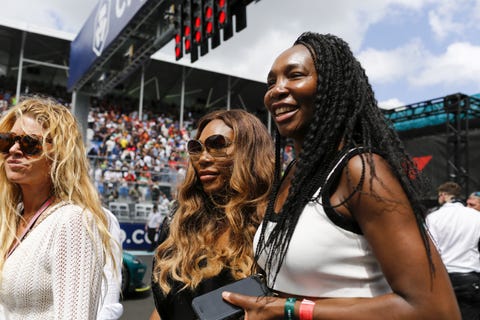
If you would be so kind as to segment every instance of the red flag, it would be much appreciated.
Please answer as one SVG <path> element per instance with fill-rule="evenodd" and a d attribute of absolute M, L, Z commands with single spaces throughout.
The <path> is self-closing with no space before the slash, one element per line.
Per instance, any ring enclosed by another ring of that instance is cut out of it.
<path fill-rule="evenodd" d="M 412 159 L 416 166 L 419 171 L 422 171 L 425 166 L 431 161 L 432 157 L 431 155 L 427 155 L 429 156 L 413 157 L 413 159 Z"/>

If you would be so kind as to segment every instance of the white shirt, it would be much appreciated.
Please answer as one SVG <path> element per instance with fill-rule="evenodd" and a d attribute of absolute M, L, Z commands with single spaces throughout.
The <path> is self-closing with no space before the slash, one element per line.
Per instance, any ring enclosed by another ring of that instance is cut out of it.
<path fill-rule="evenodd" d="M 153 212 L 154 211 L 150 212 L 148 216 L 147 227 L 151 229 L 156 229 L 160 227 L 161 223 L 163 220 L 163 216 L 159 211 Z"/>
<path fill-rule="evenodd" d="M 160 200 L 161 202 L 161 206 L 165 206 L 163 207 L 168 208 L 170 204 L 170 200 L 166 197 L 164 197 Z"/>
<path fill-rule="evenodd" d="M 102 243 L 90 212 L 86 212 L 76 205 L 62 202 L 46 210 L 44 214 L 51 213 L 30 232 L 6 260 L 2 272 L 2 279 L 0 289 L 0 313 L 0 319 L 14 320 L 81 319 L 96 320 L 99 305 L 104 256 L 101 249 Z"/>
<path fill-rule="evenodd" d="M 121 243 L 121 231 L 119 223 L 117 219 L 113 213 L 105 208 L 103 208 L 109 223 L 109 231 L 113 238 L 111 244 L 116 266 L 115 270 L 111 260 L 109 258 L 104 268 L 104 272 L 105 278 L 102 278 L 102 296 L 103 300 L 101 304 L 99 314 L 96 320 L 117 320 L 123 315 L 123 306 L 119 301 L 121 290 L 121 283 L 122 279 L 121 274 L 123 259 Z"/>
<path fill-rule="evenodd" d="M 427 215 L 426 222 L 431 236 L 449 273 L 466 273 L 474 271 L 480 272 L 480 255 L 478 245 L 480 238 L 480 213 L 474 209 L 466 207 L 460 203 L 457 202 L 453 203 L 446 203 L 439 209 Z"/>

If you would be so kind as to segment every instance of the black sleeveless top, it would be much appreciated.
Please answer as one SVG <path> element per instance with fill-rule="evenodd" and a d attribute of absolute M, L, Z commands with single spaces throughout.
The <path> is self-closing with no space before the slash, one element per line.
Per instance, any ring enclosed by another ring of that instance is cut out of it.
<path fill-rule="evenodd" d="M 169 293 L 166 296 L 158 284 L 154 281 L 152 275 L 152 289 L 155 306 L 162 320 L 191 320 L 198 319 L 195 314 L 191 305 L 193 298 L 221 287 L 236 280 L 231 275 L 230 269 L 225 268 L 217 275 L 211 278 L 203 280 L 194 290 L 188 289 L 181 290 L 184 285 L 184 283 L 168 278 L 171 289 Z M 167 237 L 169 232 L 169 224 L 176 209 L 173 209 L 167 218 L 163 220 L 159 236 L 159 243 L 163 242 Z M 154 258 L 152 271 L 155 265 L 155 260 Z"/>
<path fill-rule="evenodd" d="M 225 269 L 218 275 L 208 279 L 203 280 L 194 291 L 189 289 L 179 290 L 183 287 L 183 283 L 169 279 L 172 288 L 167 295 L 164 294 L 156 282 L 152 281 L 152 290 L 156 308 L 162 320 L 191 320 L 198 319 L 195 314 L 191 305 L 193 298 L 221 287 L 234 281 L 229 270 Z"/>

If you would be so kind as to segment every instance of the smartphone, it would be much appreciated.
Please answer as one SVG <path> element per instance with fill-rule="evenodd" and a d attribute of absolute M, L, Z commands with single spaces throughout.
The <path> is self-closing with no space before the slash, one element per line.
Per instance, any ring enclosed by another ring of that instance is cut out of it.
<path fill-rule="evenodd" d="M 227 302 L 222 298 L 221 293 L 225 291 L 233 292 L 251 296 L 270 296 L 271 292 L 264 283 L 262 275 L 254 275 L 247 278 L 239 280 L 197 297 L 192 300 L 192 306 L 194 311 L 200 320 L 213 320 L 236 319 L 244 313 L 244 310 Z"/>

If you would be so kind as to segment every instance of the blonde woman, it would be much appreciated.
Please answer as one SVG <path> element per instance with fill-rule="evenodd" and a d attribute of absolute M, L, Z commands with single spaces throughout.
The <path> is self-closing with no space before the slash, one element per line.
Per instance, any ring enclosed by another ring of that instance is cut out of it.
<path fill-rule="evenodd" d="M 189 141 L 187 146 L 190 157 L 185 180 L 179 191 L 178 207 L 172 220 L 168 237 L 156 250 L 152 286 L 156 309 L 162 320 L 175 319 L 187 320 L 196 318 L 190 305 L 193 298 L 233 281 L 250 275 L 254 263 L 252 246 L 254 233 L 262 218 L 273 177 L 274 150 L 271 138 L 264 125 L 254 116 L 242 110 L 222 110 L 208 114 L 199 121 L 196 138 Z M 155 313 L 151 319 L 155 319 Z"/>
<path fill-rule="evenodd" d="M 106 259 L 111 259 L 112 253 L 108 223 L 95 188 L 90 180 L 86 154 L 78 124 L 68 109 L 52 100 L 45 98 L 32 97 L 24 100 L 7 112 L 0 121 L 0 193 L 3 197 L 0 206 L 0 303 L 3 307 L 3 319 L 96 319 L 101 299 L 101 286 L 103 269 Z"/>

